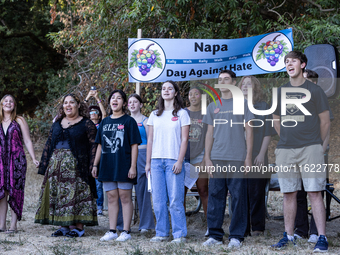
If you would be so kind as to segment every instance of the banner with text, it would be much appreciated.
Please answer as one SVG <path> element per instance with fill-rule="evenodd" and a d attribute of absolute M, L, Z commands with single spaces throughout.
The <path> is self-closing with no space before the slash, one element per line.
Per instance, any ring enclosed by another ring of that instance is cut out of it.
<path fill-rule="evenodd" d="M 254 75 L 275 72 L 285 72 L 284 57 L 294 47 L 292 28 L 258 36 L 236 39 L 144 39 L 129 38 L 128 62 L 129 82 L 163 82 L 167 80 L 182 81 L 186 81 L 194 79 L 210 79 L 217 78 L 218 74 L 221 70 L 228 69 L 234 71 L 237 76 Z"/>

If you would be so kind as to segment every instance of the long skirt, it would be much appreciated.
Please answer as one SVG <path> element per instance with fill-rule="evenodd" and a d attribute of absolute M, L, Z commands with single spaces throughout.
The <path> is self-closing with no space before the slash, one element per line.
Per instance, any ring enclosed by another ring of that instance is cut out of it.
<path fill-rule="evenodd" d="M 48 224 L 52 225 L 65 226 L 75 225 L 77 223 L 81 223 L 88 226 L 98 225 L 97 216 L 96 200 L 94 198 L 89 185 L 82 180 L 76 166 L 76 160 L 69 149 L 56 149 L 51 156 L 42 186 L 39 201 L 39 206 L 35 218 L 35 223 Z"/>

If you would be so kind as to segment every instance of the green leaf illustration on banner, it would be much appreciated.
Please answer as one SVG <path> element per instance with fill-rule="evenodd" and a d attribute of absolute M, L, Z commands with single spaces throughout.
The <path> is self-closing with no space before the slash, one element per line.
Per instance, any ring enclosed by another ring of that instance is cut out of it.
<path fill-rule="evenodd" d="M 138 50 L 134 50 L 132 54 L 131 52 L 131 57 L 129 67 L 130 68 L 134 67 L 139 68 L 139 73 L 140 71 L 143 76 L 145 76 L 150 72 L 152 67 L 155 68 L 155 67 L 160 68 L 162 69 L 163 65 L 161 61 L 161 58 L 158 56 L 162 55 L 156 51 L 158 50 L 152 50 L 151 47 L 155 44 L 153 43 L 149 44 L 145 49 L 142 48 Z"/>

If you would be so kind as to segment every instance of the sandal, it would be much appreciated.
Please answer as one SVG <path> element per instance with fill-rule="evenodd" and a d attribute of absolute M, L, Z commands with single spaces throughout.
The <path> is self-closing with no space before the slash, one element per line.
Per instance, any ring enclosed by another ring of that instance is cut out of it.
<path fill-rule="evenodd" d="M 76 237 L 80 237 L 84 235 L 85 233 L 85 231 L 83 230 L 78 229 L 74 229 L 72 230 L 66 234 L 66 236 L 72 238 Z"/>
<path fill-rule="evenodd" d="M 53 233 L 50 235 L 53 237 L 58 237 L 66 235 L 68 233 L 63 234 L 65 233 L 60 229 L 57 230 Z"/>

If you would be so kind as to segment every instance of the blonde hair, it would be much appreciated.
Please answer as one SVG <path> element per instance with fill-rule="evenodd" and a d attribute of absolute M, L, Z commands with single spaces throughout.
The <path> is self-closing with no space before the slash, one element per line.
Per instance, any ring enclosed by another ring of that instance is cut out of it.
<path fill-rule="evenodd" d="M 244 79 L 249 78 L 251 81 L 253 89 L 253 96 L 252 101 L 253 99 L 253 104 L 263 101 L 265 101 L 265 95 L 263 89 L 262 89 L 260 81 L 254 76 L 244 76 L 239 83 L 238 86 L 241 90 L 242 87 L 242 84 L 244 80 Z"/>
<path fill-rule="evenodd" d="M 1 123 L 4 119 L 3 104 L 3 103 L 6 97 L 10 96 L 13 99 L 14 103 L 14 107 L 13 111 L 12 111 L 10 116 L 11 120 L 12 121 L 16 120 L 18 116 L 17 116 L 16 112 L 17 108 L 17 104 L 15 99 L 12 95 L 8 94 L 7 94 L 1 99 L 0 104 L 0 121 Z"/>

